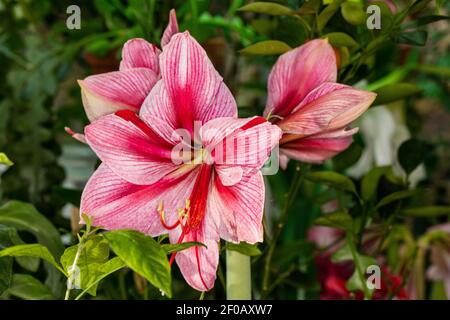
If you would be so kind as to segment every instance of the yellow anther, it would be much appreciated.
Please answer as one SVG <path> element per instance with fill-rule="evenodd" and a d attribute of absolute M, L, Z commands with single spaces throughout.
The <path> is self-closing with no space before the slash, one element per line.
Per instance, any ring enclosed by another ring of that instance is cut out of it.
<path fill-rule="evenodd" d="M 163 214 L 164 210 L 164 206 L 163 201 L 160 201 L 160 202 L 157 208 L 157 210 L 161 215 L 161 211 Z"/>
<path fill-rule="evenodd" d="M 185 218 L 184 217 L 186 213 L 185 214 L 185 209 L 178 209 L 178 215 L 179 219 Z"/>

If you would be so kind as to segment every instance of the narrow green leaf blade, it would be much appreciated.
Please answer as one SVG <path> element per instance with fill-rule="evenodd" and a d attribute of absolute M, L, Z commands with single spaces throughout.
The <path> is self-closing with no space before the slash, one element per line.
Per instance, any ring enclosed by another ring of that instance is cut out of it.
<path fill-rule="evenodd" d="M 347 212 L 343 211 L 337 211 L 337 212 L 326 214 L 317 218 L 315 221 L 315 224 L 318 225 L 326 226 L 340 229 L 348 231 L 352 231 L 353 229 L 353 222 L 352 218 Z"/>
<path fill-rule="evenodd" d="M 173 244 L 163 244 L 161 245 L 164 250 L 165 250 L 167 254 L 171 254 L 172 253 L 177 252 L 196 246 L 201 246 L 206 247 L 206 245 L 202 243 L 198 242 L 183 242 L 185 243 Z"/>
<path fill-rule="evenodd" d="M 377 95 L 373 105 L 381 105 L 390 103 L 399 100 L 412 96 L 421 92 L 422 88 L 414 84 L 408 83 L 397 83 L 393 84 L 389 84 L 378 89 L 374 91 Z"/>
<path fill-rule="evenodd" d="M 450 206 L 424 206 L 422 207 L 409 208 L 403 209 L 400 213 L 401 215 L 406 216 L 416 217 L 431 218 L 448 215 L 450 215 Z"/>
<path fill-rule="evenodd" d="M 358 48 L 359 46 L 358 42 L 355 40 L 349 35 L 345 33 L 341 32 L 331 32 L 321 37 L 328 40 L 329 42 L 333 47 L 347 47 Z"/>
<path fill-rule="evenodd" d="M 413 196 L 418 194 L 420 190 L 414 189 L 412 190 L 405 190 L 392 193 L 385 197 L 380 200 L 376 207 L 376 209 L 378 209 L 393 202 L 405 199 Z"/>
<path fill-rule="evenodd" d="M 245 255 L 250 256 L 257 256 L 262 254 L 262 253 L 256 244 L 250 244 L 245 242 L 241 242 L 238 244 L 227 242 L 225 246 L 226 249 L 229 250 L 236 251 Z"/>
<path fill-rule="evenodd" d="M 320 183 L 328 185 L 333 188 L 354 193 L 357 194 L 355 186 L 352 180 L 345 176 L 335 172 L 331 171 L 318 171 L 314 172 L 307 172 L 306 179 L 313 182 Z"/>
<path fill-rule="evenodd" d="M 379 181 L 383 175 L 384 175 L 390 170 L 390 166 L 384 166 L 380 167 L 376 167 L 371 169 L 363 178 L 361 184 L 361 195 L 363 200 L 368 201 L 372 199 L 376 196 L 376 193 Z"/>
<path fill-rule="evenodd" d="M 317 27 L 319 31 L 323 30 L 326 25 L 328 22 L 338 10 L 340 6 L 345 0 L 335 0 L 330 4 L 318 15 L 317 20 Z"/>
<path fill-rule="evenodd" d="M 282 54 L 292 49 L 288 44 L 281 41 L 275 40 L 267 40 L 265 41 L 258 42 L 247 47 L 239 51 L 240 53 L 250 55 L 275 55 Z"/>
<path fill-rule="evenodd" d="M 40 244 L 25 244 L 21 245 L 18 245 L 6 248 L 0 251 L 0 257 L 4 257 L 8 256 L 15 257 L 19 257 L 26 256 L 40 258 L 50 263 L 54 266 L 65 275 L 67 275 L 66 273 L 56 261 L 54 257 L 47 248 Z"/>
<path fill-rule="evenodd" d="M 291 15 L 295 12 L 294 11 L 288 7 L 284 6 L 280 4 L 269 2 L 254 2 L 243 6 L 238 9 L 238 11 L 252 12 L 257 13 L 278 16 L 287 16 Z"/>

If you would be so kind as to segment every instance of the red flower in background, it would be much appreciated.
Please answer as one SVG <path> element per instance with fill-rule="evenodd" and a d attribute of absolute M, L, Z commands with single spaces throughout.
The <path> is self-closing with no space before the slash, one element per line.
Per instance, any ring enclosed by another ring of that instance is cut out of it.
<path fill-rule="evenodd" d="M 353 299 L 360 300 L 364 299 L 364 295 L 362 291 L 351 292 L 345 287 L 348 280 L 354 272 L 354 267 L 353 262 L 349 261 L 336 263 L 331 260 L 331 254 L 321 254 L 316 257 L 315 262 L 318 274 L 318 278 L 321 288 L 320 295 L 320 299 L 327 300 L 334 300 Z M 410 298 L 404 287 L 403 280 L 403 276 L 391 273 L 388 267 L 382 265 L 381 270 L 381 288 L 374 291 L 372 298 L 374 300 L 400 299 L 404 300 Z"/>

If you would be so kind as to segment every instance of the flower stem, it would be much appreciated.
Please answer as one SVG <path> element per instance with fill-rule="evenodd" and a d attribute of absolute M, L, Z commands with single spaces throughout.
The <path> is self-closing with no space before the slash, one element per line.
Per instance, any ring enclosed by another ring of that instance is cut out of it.
<path fill-rule="evenodd" d="M 251 268 L 250 257 L 235 251 L 230 250 L 226 250 L 226 284 L 227 300 L 251 300 Z"/>
<path fill-rule="evenodd" d="M 83 243 L 79 243 L 78 246 L 76 254 L 74 260 L 72 264 L 68 270 L 68 274 L 67 287 L 64 300 L 69 300 L 70 296 L 70 292 L 73 286 L 73 278 L 74 274 L 73 274 L 77 266 L 78 261 L 80 257 L 81 253 L 83 249 Z"/>
<path fill-rule="evenodd" d="M 277 242 L 287 221 L 289 211 L 302 184 L 305 176 L 309 168 L 309 165 L 300 164 L 296 167 L 296 171 L 289 191 L 286 197 L 285 204 L 280 216 L 278 224 L 276 226 L 272 240 L 269 245 L 265 261 L 264 269 L 262 290 L 261 295 L 264 300 L 269 292 L 270 268 L 273 255 Z"/>

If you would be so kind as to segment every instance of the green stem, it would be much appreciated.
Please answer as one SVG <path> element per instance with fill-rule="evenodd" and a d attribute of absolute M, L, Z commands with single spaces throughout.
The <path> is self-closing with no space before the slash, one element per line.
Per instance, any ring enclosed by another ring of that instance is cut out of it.
<path fill-rule="evenodd" d="M 235 251 L 230 250 L 226 250 L 226 286 L 227 300 L 251 300 L 251 270 L 250 257 Z"/>
<path fill-rule="evenodd" d="M 83 247 L 83 243 L 79 243 L 78 246 L 76 254 L 74 260 L 72 264 L 68 270 L 68 274 L 67 287 L 64 300 L 69 300 L 70 296 L 70 292 L 72 288 L 73 284 L 73 273 L 77 265 L 79 258 L 80 258 Z"/>
<path fill-rule="evenodd" d="M 426 250 L 428 246 L 428 240 L 420 239 L 418 245 L 418 247 L 414 264 L 414 284 L 416 292 L 416 300 L 423 300 L 425 297 L 425 276 L 424 278 L 425 270 L 425 260 Z"/>
<path fill-rule="evenodd" d="M 119 273 L 119 279 L 118 277 L 119 283 L 119 289 L 120 295 L 122 300 L 127 300 L 127 292 L 125 282 L 126 271 L 124 270 L 123 272 Z"/>
<path fill-rule="evenodd" d="M 281 213 L 280 218 L 275 230 L 271 243 L 270 243 L 265 261 L 264 270 L 262 290 L 261 297 L 265 298 L 269 291 L 270 270 L 273 254 L 278 240 L 287 221 L 289 211 L 302 184 L 307 171 L 308 171 L 309 167 L 308 165 L 299 165 L 296 169 L 295 175 L 292 182 L 288 195 L 287 194 L 285 205 Z"/>
<path fill-rule="evenodd" d="M 352 234 L 348 233 L 347 236 L 347 243 L 350 249 L 351 253 L 354 263 L 356 271 L 361 282 L 361 283 L 365 284 L 366 283 L 365 270 L 361 270 L 361 269 L 359 261 L 359 256 L 353 241 L 354 241 L 353 236 Z M 369 289 L 366 285 L 363 285 L 363 290 L 365 299 L 370 299 L 371 297 L 371 293 Z"/>

